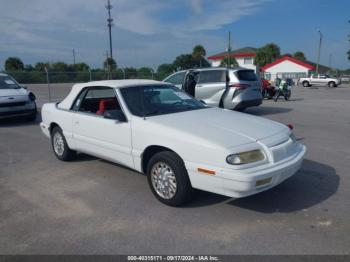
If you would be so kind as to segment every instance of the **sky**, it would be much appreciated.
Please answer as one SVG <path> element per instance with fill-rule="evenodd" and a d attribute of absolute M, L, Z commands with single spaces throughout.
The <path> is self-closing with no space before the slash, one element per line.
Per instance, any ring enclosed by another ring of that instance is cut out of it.
<path fill-rule="evenodd" d="M 114 25 L 112 29 L 113 45 L 113 55 L 119 67 L 131 66 L 136 67 L 148 66 L 154 68 L 163 63 L 171 63 L 178 54 L 191 53 L 193 46 L 200 44 L 205 47 L 208 56 L 224 51 L 227 45 L 227 33 L 231 31 L 233 49 L 249 46 L 260 47 L 268 43 L 273 42 L 279 45 L 282 53 L 293 53 L 300 50 L 304 52 L 308 60 L 316 62 L 319 37 L 318 29 L 323 33 L 323 39 L 321 53 L 321 64 L 343 69 L 350 68 L 350 63 L 345 53 L 350 49 L 348 38 L 350 31 L 350 0 L 177 0 L 111 0 Z M 5 59 L 10 56 L 20 57 L 25 64 L 34 64 L 41 61 L 73 63 L 72 49 L 75 48 L 76 62 L 85 62 L 93 68 L 101 67 L 109 46 L 108 37 L 106 0 L 0 0 L 0 69 L 4 68 Z"/>

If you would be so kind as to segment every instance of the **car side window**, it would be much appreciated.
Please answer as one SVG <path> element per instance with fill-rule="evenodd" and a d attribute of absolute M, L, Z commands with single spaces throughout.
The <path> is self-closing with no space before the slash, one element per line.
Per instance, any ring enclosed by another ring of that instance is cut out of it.
<path fill-rule="evenodd" d="M 165 82 L 168 82 L 175 85 L 181 85 L 183 82 L 185 74 L 185 72 L 181 72 L 177 73 L 171 76 L 167 79 L 166 78 Z"/>
<path fill-rule="evenodd" d="M 214 83 L 225 82 L 226 80 L 226 71 L 224 70 L 210 70 L 206 71 L 200 71 L 199 76 L 198 82 L 196 83 Z"/>
<path fill-rule="evenodd" d="M 73 110 L 92 114 L 97 115 L 104 115 L 108 111 L 122 110 L 121 109 L 120 105 L 116 96 L 115 90 L 113 88 L 105 87 L 92 87 L 83 91 L 78 97 L 73 107 Z"/>

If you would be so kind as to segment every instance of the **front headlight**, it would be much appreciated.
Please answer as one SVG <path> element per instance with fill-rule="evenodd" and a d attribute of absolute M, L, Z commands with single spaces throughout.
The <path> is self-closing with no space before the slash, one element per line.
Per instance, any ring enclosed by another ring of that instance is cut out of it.
<path fill-rule="evenodd" d="M 248 151 L 230 155 L 226 158 L 227 163 L 230 164 L 235 165 L 239 165 L 251 163 L 260 161 L 265 159 L 265 155 L 261 150 L 257 149 L 257 150 Z"/>

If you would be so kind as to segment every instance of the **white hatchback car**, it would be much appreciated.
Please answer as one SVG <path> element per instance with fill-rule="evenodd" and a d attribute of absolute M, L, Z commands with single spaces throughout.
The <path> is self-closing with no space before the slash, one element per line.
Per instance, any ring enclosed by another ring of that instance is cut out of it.
<path fill-rule="evenodd" d="M 181 90 L 170 84 L 149 80 L 109 80 L 74 85 L 70 93 L 62 102 L 45 104 L 42 108 L 42 121 L 40 125 L 43 133 L 51 139 L 53 150 L 58 159 L 66 161 L 72 159 L 77 151 L 86 153 L 124 165 L 137 171 L 147 174 L 150 187 L 155 196 L 163 203 L 173 206 L 181 205 L 188 200 L 193 187 L 199 189 L 232 197 L 243 197 L 261 192 L 277 185 L 297 172 L 301 165 L 306 149 L 303 145 L 297 142 L 290 129 L 285 125 L 259 117 L 214 107 L 209 107 L 194 99 Z"/>
<path fill-rule="evenodd" d="M 36 98 L 33 93 L 28 91 L 20 85 L 10 76 L 8 74 L 0 73 L 0 119 L 5 118 L 21 116 L 27 117 L 30 120 L 35 120 L 37 113 L 36 103 L 35 102 Z"/>

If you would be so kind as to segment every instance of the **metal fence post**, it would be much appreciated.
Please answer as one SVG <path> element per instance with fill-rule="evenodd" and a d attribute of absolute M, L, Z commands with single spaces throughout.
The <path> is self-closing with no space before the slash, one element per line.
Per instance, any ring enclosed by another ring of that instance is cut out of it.
<path fill-rule="evenodd" d="M 154 71 L 151 67 L 150 70 L 151 68 L 152 80 L 154 79 Z"/>
<path fill-rule="evenodd" d="M 47 87 L 48 88 L 49 102 L 51 102 L 51 93 L 50 86 L 49 77 L 49 73 L 47 67 L 44 68 L 44 69 L 46 73 Z"/>
<path fill-rule="evenodd" d="M 92 80 L 92 73 L 90 68 L 89 71 L 88 69 L 89 73 L 90 83 Z"/>
<path fill-rule="evenodd" d="M 125 71 L 122 67 L 121 70 L 122 70 L 124 77 L 125 80 L 126 78 Z"/>

